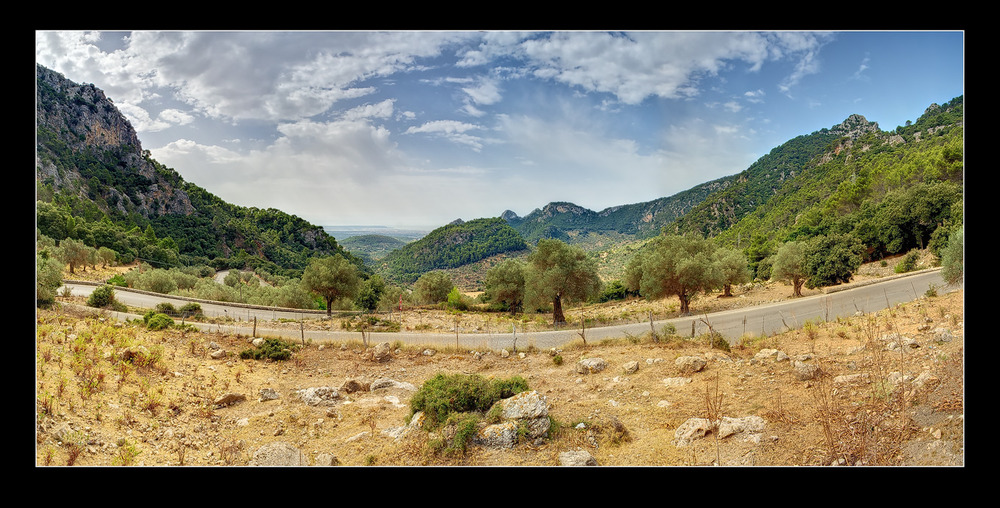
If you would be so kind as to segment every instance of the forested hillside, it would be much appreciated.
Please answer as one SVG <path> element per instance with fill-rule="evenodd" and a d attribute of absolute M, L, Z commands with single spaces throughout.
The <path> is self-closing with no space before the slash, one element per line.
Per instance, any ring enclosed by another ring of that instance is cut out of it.
<path fill-rule="evenodd" d="M 646 202 L 614 206 L 598 212 L 567 202 L 554 202 L 532 212 L 523 218 L 508 210 L 501 216 L 524 237 L 529 244 L 534 245 L 541 239 L 551 238 L 585 246 L 587 237 L 593 234 L 612 237 L 620 241 L 626 241 L 648 238 L 659 234 L 662 228 L 688 213 L 708 196 L 727 188 L 735 182 L 735 177 L 726 177 L 699 185 L 671 196 Z"/>
<path fill-rule="evenodd" d="M 158 163 L 142 147 L 129 122 L 100 89 L 88 84 L 77 84 L 40 65 L 36 67 L 36 208 L 38 233 L 58 242 L 69 237 L 94 248 L 108 247 L 117 253 L 119 261 L 143 260 L 155 266 L 210 265 L 216 269 L 265 267 L 270 271 L 294 275 L 302 272 L 312 256 L 342 254 L 361 268 L 361 260 L 347 252 L 321 228 L 294 216 L 274 209 L 247 208 L 230 204 L 192 183 L 184 181 L 177 172 Z"/>
<path fill-rule="evenodd" d="M 917 121 L 890 131 L 880 131 L 877 125 L 855 115 L 837 126 L 794 139 L 771 152 L 739 175 L 739 183 L 711 197 L 671 227 L 671 233 L 696 232 L 715 237 L 720 244 L 744 249 L 753 265 L 775 253 L 782 242 L 807 240 L 821 236 L 843 236 L 861 243 L 864 262 L 930 246 L 936 253 L 963 221 L 964 149 L 963 97 L 958 97 L 944 104 L 930 106 Z"/>
<path fill-rule="evenodd" d="M 376 272 L 381 274 L 389 280 L 405 284 L 411 284 L 422 274 L 431 270 L 453 268 L 478 261 L 497 254 L 524 250 L 528 247 L 521 235 L 501 218 L 484 218 L 461 223 L 454 223 L 438 228 L 422 238 L 390 253 L 377 264 Z"/>
<path fill-rule="evenodd" d="M 348 237 L 340 240 L 340 244 L 347 250 L 359 257 L 368 265 L 372 265 L 377 261 L 383 258 L 392 251 L 405 246 L 407 242 L 390 236 L 373 234 Z"/>

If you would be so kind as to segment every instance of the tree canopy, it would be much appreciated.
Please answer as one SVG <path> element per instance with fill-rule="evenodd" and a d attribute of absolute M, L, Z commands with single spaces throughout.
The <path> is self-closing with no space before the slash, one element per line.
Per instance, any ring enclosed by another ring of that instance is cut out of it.
<path fill-rule="evenodd" d="M 316 258 L 311 259 L 309 264 L 303 272 L 302 282 L 307 289 L 321 296 L 325 300 L 328 317 L 332 314 L 332 303 L 341 298 L 354 298 L 357 294 L 359 283 L 357 267 L 342 256 L 338 255 Z"/>
<path fill-rule="evenodd" d="M 626 286 L 648 299 L 656 299 L 672 295 L 677 296 L 680 302 L 680 310 L 683 315 L 690 314 L 690 303 L 697 292 L 710 290 L 721 285 L 722 278 L 720 268 L 715 262 L 715 246 L 713 242 L 695 234 L 682 235 L 664 235 L 657 237 L 643 250 L 635 254 L 626 267 Z"/>
<path fill-rule="evenodd" d="M 553 307 L 553 324 L 565 323 L 562 305 L 563 300 L 572 301 L 584 301 L 599 294 L 601 287 L 601 281 L 597 273 L 596 263 L 582 250 L 555 239 L 544 239 L 539 241 L 535 250 L 527 257 L 525 297 L 526 304 L 537 308 L 551 303 Z"/>

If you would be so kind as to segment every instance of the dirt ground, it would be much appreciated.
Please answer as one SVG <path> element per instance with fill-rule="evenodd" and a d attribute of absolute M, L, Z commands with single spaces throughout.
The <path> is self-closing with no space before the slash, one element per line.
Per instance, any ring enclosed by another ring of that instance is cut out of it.
<path fill-rule="evenodd" d="M 186 466 L 249 465 L 262 445 L 282 441 L 300 449 L 308 465 L 373 466 L 558 466 L 560 452 L 586 450 L 600 466 L 832 466 L 964 466 L 964 291 L 930 296 L 872 315 L 858 316 L 769 337 L 746 337 L 728 351 L 710 348 L 705 339 L 649 338 L 570 345 L 557 352 L 530 349 L 504 357 L 499 352 L 439 350 L 399 346 L 387 362 L 371 361 L 360 343 L 306 344 L 285 361 L 243 360 L 239 356 L 253 338 L 179 330 L 151 331 L 59 306 L 36 314 L 36 464 L 40 466 Z M 473 445 L 463 454 L 434 453 L 428 443 L 434 436 L 422 430 L 392 438 L 390 432 L 406 424 L 413 390 L 406 386 L 349 392 L 342 389 L 349 379 L 365 384 L 388 378 L 418 388 L 437 373 L 477 374 L 487 378 L 521 377 L 549 403 L 549 414 L 557 424 L 548 439 L 496 450 Z M 762 417 L 764 429 L 721 437 L 714 431 L 686 445 L 677 443 L 675 433 L 690 418 Z M 790 297 L 790 288 L 779 284 L 742 287 L 732 299 L 708 295 L 693 303 L 696 308 L 753 304 Z M 568 317 L 645 315 L 649 304 L 668 314 L 673 301 L 658 302 L 633 301 L 571 310 Z M 341 398 L 332 406 L 309 406 L 295 392 L 312 387 L 341 388 Z M 143 344 L 155 359 L 147 367 L 121 361 L 123 352 Z M 697 355 L 708 361 L 703 370 L 685 374 L 674 362 L 679 357 Z M 607 370 L 580 375 L 575 366 L 583 358 L 604 358 Z M 429 311 L 409 327 L 438 320 L 450 327 L 454 317 Z M 876 265 L 864 267 L 857 279 L 886 275 L 886 269 Z M 820 367 L 809 379 L 800 378 L 795 361 Z M 788 359 L 758 358 L 772 349 L 785 353 Z M 623 365 L 638 361 L 638 371 L 626 374 Z M 226 394 L 236 395 L 236 403 L 217 403 Z M 266 400 L 261 390 L 272 390 L 279 398 Z M 227 354 L 213 359 L 218 348 Z"/>

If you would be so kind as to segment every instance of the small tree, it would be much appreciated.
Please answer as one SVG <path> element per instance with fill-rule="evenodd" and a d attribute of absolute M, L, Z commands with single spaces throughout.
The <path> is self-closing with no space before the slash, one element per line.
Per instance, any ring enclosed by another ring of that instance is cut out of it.
<path fill-rule="evenodd" d="M 378 309 L 381 298 L 386 289 L 386 284 L 380 275 L 376 274 L 361 282 L 357 298 L 356 303 L 360 308 L 368 312 L 372 312 Z"/>
<path fill-rule="evenodd" d="M 942 251 L 942 260 L 941 258 L 942 269 L 941 273 L 945 281 L 949 284 L 955 284 L 961 282 L 964 277 L 964 225 L 949 236 L 948 242 Z"/>
<path fill-rule="evenodd" d="M 677 296 L 680 302 L 681 315 L 690 315 L 690 302 L 698 291 L 707 291 L 720 285 L 721 278 L 718 266 L 713 262 L 715 246 L 712 242 L 696 235 L 675 236 L 658 236 L 646 248 L 635 255 L 626 266 L 626 286 L 648 299 L 662 298 L 671 295 Z"/>
<path fill-rule="evenodd" d="M 98 249 L 98 256 L 102 264 L 102 268 L 106 268 L 110 264 L 114 262 L 116 258 L 116 252 L 108 247 L 103 246 Z"/>
<path fill-rule="evenodd" d="M 356 266 L 339 254 L 334 256 L 311 259 L 309 264 L 303 273 L 302 284 L 309 290 L 321 296 L 325 302 L 328 317 L 332 315 L 332 303 L 341 298 L 354 298 L 358 292 L 359 282 Z"/>
<path fill-rule="evenodd" d="M 501 303 L 512 315 L 522 310 L 525 293 L 525 266 L 523 262 L 515 259 L 508 259 L 487 270 L 485 281 L 485 293 L 490 299 Z"/>
<path fill-rule="evenodd" d="M 454 287 L 451 277 L 445 272 L 440 270 L 435 270 L 424 274 L 414 283 L 413 292 L 413 297 L 416 302 L 424 304 L 434 304 L 447 301 L 449 294 Z"/>
<path fill-rule="evenodd" d="M 75 274 L 75 267 L 85 265 L 88 259 L 88 255 L 87 246 L 80 241 L 70 238 L 65 238 L 60 242 L 57 256 L 61 261 L 69 266 L 69 270 L 71 274 Z"/>
<path fill-rule="evenodd" d="M 750 272 L 747 259 L 740 251 L 727 248 L 720 248 L 715 251 L 715 262 L 717 266 L 725 297 L 732 297 L 731 288 L 733 284 L 743 284 L 750 281 Z"/>
<path fill-rule="evenodd" d="M 534 306 L 540 306 L 551 302 L 553 309 L 553 324 L 566 323 L 562 305 L 563 300 L 572 301 L 584 301 L 597 296 L 601 289 L 601 281 L 598 276 L 595 262 L 579 248 L 570 246 L 557 239 L 541 239 L 534 250 L 528 257 L 528 262 L 525 273 L 525 303 Z"/>
<path fill-rule="evenodd" d="M 783 244 L 779 247 L 772 266 L 772 279 L 789 282 L 793 285 L 793 296 L 798 297 L 802 296 L 801 292 L 801 288 L 809 274 L 806 269 L 805 244 L 797 241 L 791 241 Z"/>
<path fill-rule="evenodd" d="M 862 263 L 862 254 L 864 247 L 856 238 L 848 234 L 832 234 L 818 236 L 810 240 L 806 247 L 806 271 L 810 274 L 805 284 L 811 288 L 837 284 L 849 282 Z"/>
<path fill-rule="evenodd" d="M 37 254 L 36 259 L 36 305 L 40 307 L 52 304 L 55 300 L 56 291 L 62 283 L 62 268 L 60 262 Z"/>

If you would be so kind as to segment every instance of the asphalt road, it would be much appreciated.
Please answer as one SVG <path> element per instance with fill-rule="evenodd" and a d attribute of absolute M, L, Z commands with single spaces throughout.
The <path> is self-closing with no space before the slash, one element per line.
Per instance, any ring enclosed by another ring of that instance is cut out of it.
<path fill-rule="evenodd" d="M 892 278 L 885 281 L 779 303 L 657 321 L 653 325 L 659 333 L 667 323 L 673 324 L 679 335 L 696 336 L 707 332 L 710 327 L 733 342 L 745 334 L 767 335 L 801 327 L 807 321 L 827 321 L 862 313 L 869 313 L 919 298 L 933 285 L 939 294 L 960 289 L 945 285 L 938 269 Z M 478 348 L 522 350 L 531 345 L 541 349 L 557 347 L 580 338 L 580 328 L 526 333 L 519 330 L 503 333 L 371 333 L 369 343 L 401 341 L 407 343 L 429 345 L 459 345 L 465 348 Z M 199 302 L 204 315 L 230 317 L 236 321 L 225 325 L 190 323 L 204 330 L 252 335 L 255 317 L 257 321 L 256 335 L 278 336 L 295 340 L 310 340 L 317 342 L 355 339 L 362 340 L 359 332 L 266 329 L 267 321 L 282 319 L 298 320 L 305 316 L 322 316 L 321 311 L 292 311 L 268 308 L 250 308 L 219 303 Z M 642 335 L 650 331 L 650 322 L 587 329 L 584 333 L 587 341 L 597 342 L 603 339 Z M 178 308 L 189 301 L 161 295 L 150 295 L 117 288 L 115 298 L 131 307 L 152 308 L 162 302 L 170 302 Z M 67 284 L 74 296 L 88 296 L 95 285 Z M 117 319 L 134 319 L 139 316 L 110 312 Z"/>

